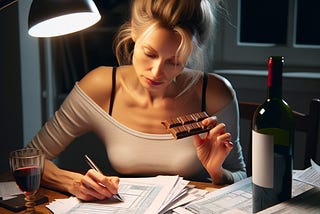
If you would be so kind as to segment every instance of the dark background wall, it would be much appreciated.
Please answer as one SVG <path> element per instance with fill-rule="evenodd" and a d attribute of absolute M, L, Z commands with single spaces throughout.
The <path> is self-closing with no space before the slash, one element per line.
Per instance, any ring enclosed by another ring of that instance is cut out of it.
<path fill-rule="evenodd" d="M 22 113 L 21 90 L 20 65 L 19 36 L 18 11 L 17 5 L 13 5 L 5 10 L 0 11 L 0 27 L 1 31 L 0 36 L 0 96 L 1 102 L 0 107 L 1 117 L 0 140 L 0 172 L 8 170 L 8 152 L 22 146 L 23 145 L 22 122 Z"/>

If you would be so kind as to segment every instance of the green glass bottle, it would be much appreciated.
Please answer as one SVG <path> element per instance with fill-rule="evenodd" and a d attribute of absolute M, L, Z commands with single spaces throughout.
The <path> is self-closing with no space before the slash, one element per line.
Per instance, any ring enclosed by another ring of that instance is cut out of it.
<path fill-rule="evenodd" d="M 282 97 L 282 73 L 284 57 L 280 56 L 272 56 L 268 58 L 268 96 L 266 100 L 256 111 L 253 118 L 252 127 L 252 186 L 253 212 L 255 213 L 281 202 L 291 198 L 292 180 L 293 156 L 294 126 L 294 117 L 291 109 Z"/>

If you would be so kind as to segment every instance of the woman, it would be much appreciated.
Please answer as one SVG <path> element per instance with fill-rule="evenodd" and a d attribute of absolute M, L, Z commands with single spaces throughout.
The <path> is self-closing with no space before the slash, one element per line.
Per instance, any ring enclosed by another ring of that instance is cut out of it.
<path fill-rule="evenodd" d="M 229 82 L 215 74 L 204 75 L 204 72 L 192 68 L 192 62 L 199 62 L 201 54 L 211 34 L 210 30 L 214 24 L 213 11 L 209 0 L 134 0 L 132 7 L 131 20 L 122 26 L 115 42 L 116 54 L 121 65 L 117 68 L 107 67 L 99 67 L 89 73 L 79 81 L 51 120 L 46 123 L 28 146 L 40 148 L 45 152 L 48 159 L 45 163 L 42 185 L 68 192 L 83 200 L 103 199 L 117 193 L 119 178 L 114 176 L 104 176 L 90 169 L 85 175 L 60 169 L 49 160 L 57 156 L 76 137 L 88 131 L 94 131 L 102 140 L 112 167 L 121 174 L 128 176 L 134 175 L 147 176 L 163 174 L 176 174 L 191 179 L 200 179 L 211 178 L 214 183 L 232 183 L 246 177 L 245 166 L 239 141 L 237 98 Z M 202 122 L 206 125 L 212 124 L 216 126 L 206 134 L 174 140 L 160 122 L 171 118 L 200 111 L 205 111 L 212 116 Z M 98 184 L 102 183 L 105 187 Z"/>

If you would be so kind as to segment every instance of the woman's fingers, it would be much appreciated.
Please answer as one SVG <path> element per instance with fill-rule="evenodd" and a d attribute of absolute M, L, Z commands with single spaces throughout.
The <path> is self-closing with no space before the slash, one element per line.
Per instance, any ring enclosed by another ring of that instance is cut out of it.
<path fill-rule="evenodd" d="M 226 132 L 226 133 L 221 134 L 217 136 L 217 141 L 222 143 L 226 142 L 230 142 L 231 140 L 231 134 Z"/>
<path fill-rule="evenodd" d="M 226 127 L 224 123 L 220 123 L 218 124 L 213 128 L 210 130 L 210 134 L 212 134 L 216 136 L 221 135 L 225 133 L 226 133 Z"/>
<path fill-rule="evenodd" d="M 207 118 L 202 121 L 202 124 L 207 126 L 212 125 L 213 127 L 217 125 L 218 123 L 217 117 L 216 116 L 212 116 L 208 118 Z"/>
<path fill-rule="evenodd" d="M 207 118 L 202 121 L 202 124 L 206 126 L 210 126 L 215 127 L 217 124 L 218 123 L 217 118 L 216 116 L 212 116 L 212 117 Z M 194 135 L 194 144 L 196 147 L 201 145 L 204 141 L 204 139 L 203 139 L 198 135 Z"/>
<path fill-rule="evenodd" d="M 231 137 L 232 136 L 228 133 L 226 133 L 226 128 L 224 123 L 221 123 L 217 124 L 217 121 L 215 117 L 212 117 L 205 119 L 203 122 L 204 125 L 209 126 L 207 125 L 212 125 L 213 127 L 207 134 L 205 138 L 212 140 L 215 140 L 219 138 L 223 138 L 230 141 Z M 201 139 L 199 135 L 195 135 L 194 138 L 195 145 L 197 146 L 201 145 L 204 141 L 204 139 Z"/>
<path fill-rule="evenodd" d="M 204 141 L 199 135 L 193 135 L 194 143 L 194 145 L 196 148 L 201 145 Z"/>
<path fill-rule="evenodd" d="M 93 198 L 102 200 L 106 198 L 110 198 L 115 194 L 117 193 L 118 188 L 119 178 L 117 177 L 109 177 L 102 175 L 102 174 L 91 169 L 87 173 L 82 179 L 81 183 L 82 183 L 83 188 L 82 192 L 85 194 L 92 196 Z"/>
<path fill-rule="evenodd" d="M 218 138 L 218 141 L 220 141 L 222 146 L 225 148 L 227 149 L 225 150 L 227 154 L 233 149 L 233 143 L 231 141 L 231 135 L 230 133 L 226 133 L 222 135 L 221 134 Z"/>

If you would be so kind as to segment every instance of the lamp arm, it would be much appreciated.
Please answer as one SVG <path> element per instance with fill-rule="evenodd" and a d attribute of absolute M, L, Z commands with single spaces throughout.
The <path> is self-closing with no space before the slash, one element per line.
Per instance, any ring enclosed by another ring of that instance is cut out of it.
<path fill-rule="evenodd" d="M 17 0 L 0 0 L 0 11 L 4 9 L 17 2 L 19 1 Z"/>

